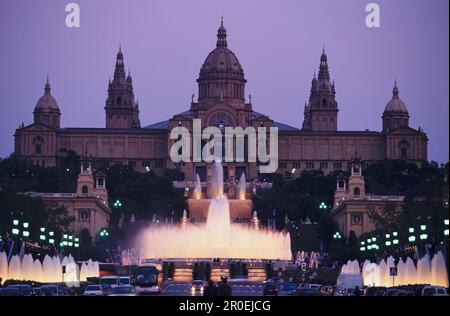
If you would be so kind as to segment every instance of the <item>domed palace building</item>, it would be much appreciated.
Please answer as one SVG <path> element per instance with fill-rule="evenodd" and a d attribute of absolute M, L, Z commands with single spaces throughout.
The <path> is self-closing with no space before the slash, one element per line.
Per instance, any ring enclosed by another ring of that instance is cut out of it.
<path fill-rule="evenodd" d="M 128 165 L 139 171 L 153 170 L 159 174 L 166 168 L 177 168 L 187 181 L 193 181 L 197 173 L 204 182 L 210 174 L 209 165 L 204 162 L 174 163 L 169 156 L 171 145 L 176 141 L 169 138 L 173 127 L 182 126 L 192 131 L 194 118 L 202 119 L 202 129 L 208 126 L 227 127 L 278 127 L 279 157 L 278 172 L 299 176 L 302 170 L 322 170 L 327 173 L 337 170 L 348 170 L 351 158 L 357 152 L 366 165 L 386 159 L 401 159 L 420 165 L 427 160 L 427 135 L 420 129 L 414 129 L 409 126 L 409 114 L 406 106 L 400 98 L 399 90 L 395 82 L 391 99 L 387 104 L 382 115 L 382 131 L 338 131 L 338 105 L 336 88 L 330 76 L 327 56 L 324 50 L 320 58 L 319 70 L 312 80 L 309 100 L 304 108 L 303 123 L 296 127 L 274 121 L 269 116 L 258 113 L 251 101 L 251 97 L 246 99 L 245 89 L 247 81 L 243 68 L 234 52 L 229 48 L 227 32 L 222 22 L 218 30 L 216 46 L 208 55 L 201 67 L 198 79 L 198 100 L 193 97 L 189 108 L 184 112 L 174 115 L 166 121 L 142 126 L 139 117 L 139 106 L 135 99 L 131 74 L 125 72 L 124 57 L 120 48 L 117 54 L 113 80 L 109 82 L 105 110 L 105 128 L 60 127 L 61 110 L 52 93 L 49 80 L 45 85 L 44 94 L 38 101 L 34 110 L 34 122 L 26 127 L 23 123 L 15 132 L 15 154 L 37 165 L 46 166 L 57 165 L 63 154 L 63 149 L 72 150 L 82 156 L 86 154 L 95 158 L 109 159 L 114 164 Z M 259 177 L 257 162 L 224 162 L 224 177 L 229 180 L 237 180 L 243 172 L 250 181 Z"/>

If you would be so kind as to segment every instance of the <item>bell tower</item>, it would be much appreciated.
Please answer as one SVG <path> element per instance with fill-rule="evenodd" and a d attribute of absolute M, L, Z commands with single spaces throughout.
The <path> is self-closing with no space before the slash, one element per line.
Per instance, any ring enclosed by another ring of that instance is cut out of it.
<path fill-rule="evenodd" d="M 132 80 L 130 70 L 126 76 L 125 70 L 123 54 L 120 47 L 117 55 L 113 81 L 109 80 L 108 91 L 108 97 L 106 101 L 105 112 L 106 110 L 106 128 L 139 128 L 140 126 L 138 105 L 135 101 Z"/>
<path fill-rule="evenodd" d="M 355 155 L 350 161 L 351 175 L 348 182 L 348 189 L 349 195 L 351 199 L 361 199 L 361 200 L 365 199 L 365 185 L 364 178 L 362 175 L 362 164 L 361 157 L 358 157 L 356 152 Z"/>
<path fill-rule="evenodd" d="M 304 130 L 317 131 L 337 131 L 337 120 L 338 108 L 335 96 L 336 96 L 335 84 L 330 79 L 327 56 L 324 48 L 320 60 L 319 73 L 317 79 L 315 73 L 312 81 L 310 95 L 308 104 L 305 104 L 304 113 L 304 119 L 302 129 Z"/>

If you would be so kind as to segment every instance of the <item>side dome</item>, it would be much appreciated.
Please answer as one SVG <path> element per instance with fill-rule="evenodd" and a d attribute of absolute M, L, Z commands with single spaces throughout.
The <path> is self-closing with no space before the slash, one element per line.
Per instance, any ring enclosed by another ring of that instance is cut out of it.
<path fill-rule="evenodd" d="M 51 127 L 58 128 L 60 127 L 60 119 L 61 113 L 57 102 L 50 92 L 51 89 L 48 77 L 45 86 L 45 90 L 44 94 L 38 101 L 35 107 L 34 112 L 34 124 L 40 123 Z"/>
<path fill-rule="evenodd" d="M 407 115 L 408 111 L 407 108 L 405 104 L 399 97 L 399 90 L 397 86 L 397 82 L 395 82 L 395 85 L 393 89 L 393 96 L 392 98 L 387 104 L 384 112 L 393 112 L 406 113 Z"/>
<path fill-rule="evenodd" d="M 41 111 L 39 112 L 46 111 L 59 111 L 59 107 L 57 102 L 55 98 L 51 95 L 51 89 L 50 84 L 48 79 L 47 77 L 47 81 L 45 85 L 45 91 L 43 96 L 39 98 L 37 102 L 35 107 L 35 111 Z"/>

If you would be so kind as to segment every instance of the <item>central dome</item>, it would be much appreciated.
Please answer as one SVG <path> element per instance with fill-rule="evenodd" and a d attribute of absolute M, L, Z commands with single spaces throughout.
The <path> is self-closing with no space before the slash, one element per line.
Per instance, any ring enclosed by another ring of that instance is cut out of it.
<path fill-rule="evenodd" d="M 244 72 L 242 67 L 236 55 L 228 48 L 227 41 L 227 35 L 222 19 L 221 25 L 218 30 L 216 48 L 211 52 L 209 54 L 203 64 L 200 71 L 199 81 L 210 79 L 231 79 L 245 81 Z"/>
<path fill-rule="evenodd" d="M 245 87 L 246 81 L 243 69 L 236 55 L 228 48 L 227 39 L 227 33 L 222 20 L 221 24 L 218 30 L 216 48 L 208 55 L 201 68 L 198 80 L 197 78 L 199 96 L 198 101 L 200 107 L 204 106 L 208 107 L 218 103 L 225 102 L 229 105 L 239 107 L 243 107 L 245 103 Z"/>

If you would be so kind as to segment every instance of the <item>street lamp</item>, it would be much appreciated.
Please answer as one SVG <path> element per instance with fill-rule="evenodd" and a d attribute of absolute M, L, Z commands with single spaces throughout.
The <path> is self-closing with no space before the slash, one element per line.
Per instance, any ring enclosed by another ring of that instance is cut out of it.
<path fill-rule="evenodd" d="M 24 228 L 28 228 L 29 227 L 29 223 L 28 222 L 24 222 L 23 225 Z"/>
<path fill-rule="evenodd" d="M 30 234 L 29 231 L 23 231 L 22 233 L 23 237 L 29 237 Z"/>
<path fill-rule="evenodd" d="M 13 219 L 13 225 L 17 226 L 19 224 L 19 220 L 15 219 Z"/>
<path fill-rule="evenodd" d="M 416 237 L 414 236 L 409 236 L 408 239 L 409 242 L 414 243 L 416 241 Z"/>
<path fill-rule="evenodd" d="M 319 206 L 320 209 L 327 209 L 327 206 L 325 202 L 321 202 Z"/>
<path fill-rule="evenodd" d="M 12 229 L 12 234 L 14 235 L 18 235 L 20 233 L 19 229 L 15 228 Z"/>
<path fill-rule="evenodd" d="M 101 230 L 99 234 L 101 238 L 102 237 L 106 237 L 109 236 L 109 231 L 108 233 L 107 228 L 106 230 L 105 228 Z"/>
<path fill-rule="evenodd" d="M 122 204 L 120 200 L 116 200 L 113 205 L 114 205 L 115 209 L 116 208 L 122 207 Z"/>

